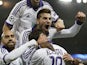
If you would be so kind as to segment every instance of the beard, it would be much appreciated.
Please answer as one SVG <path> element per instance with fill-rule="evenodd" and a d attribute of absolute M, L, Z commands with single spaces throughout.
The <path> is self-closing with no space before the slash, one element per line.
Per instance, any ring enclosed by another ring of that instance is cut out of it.
<path fill-rule="evenodd" d="M 14 47 L 15 47 L 15 43 L 17 42 L 9 41 L 8 41 L 7 45 L 9 48 Z"/>

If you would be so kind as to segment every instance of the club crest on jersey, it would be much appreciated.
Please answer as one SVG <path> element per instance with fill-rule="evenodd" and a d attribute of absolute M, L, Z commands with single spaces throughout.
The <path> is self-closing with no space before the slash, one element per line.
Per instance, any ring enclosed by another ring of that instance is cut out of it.
<path fill-rule="evenodd" d="M 10 16 L 9 19 L 9 21 L 14 22 L 15 19 L 14 16 Z"/>

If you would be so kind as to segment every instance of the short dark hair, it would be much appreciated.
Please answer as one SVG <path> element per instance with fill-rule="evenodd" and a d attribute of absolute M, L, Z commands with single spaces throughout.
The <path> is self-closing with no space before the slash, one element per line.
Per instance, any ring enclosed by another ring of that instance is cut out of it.
<path fill-rule="evenodd" d="M 45 8 L 40 10 L 39 10 L 37 14 L 37 19 L 39 19 L 40 18 L 42 13 L 47 13 L 51 14 L 51 11 L 49 9 Z"/>
<path fill-rule="evenodd" d="M 32 32 L 29 34 L 28 39 L 30 40 L 35 39 L 37 41 L 41 33 L 45 34 L 47 37 L 49 34 L 49 32 L 45 30 L 42 29 L 39 25 L 35 25 L 33 28 Z"/>

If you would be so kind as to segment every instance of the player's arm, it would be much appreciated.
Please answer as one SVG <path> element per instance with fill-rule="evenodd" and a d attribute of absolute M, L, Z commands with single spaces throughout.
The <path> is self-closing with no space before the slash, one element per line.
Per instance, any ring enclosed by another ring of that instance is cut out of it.
<path fill-rule="evenodd" d="M 21 13 L 20 9 L 21 10 L 20 6 L 21 8 L 21 2 L 20 2 L 18 3 L 17 3 L 11 11 L 9 15 L 4 24 L 2 31 L 4 32 L 8 30 L 11 30 L 14 24 L 15 22 L 16 24 L 16 22 L 19 18 L 21 15 L 20 15 Z"/>
<path fill-rule="evenodd" d="M 73 58 L 70 54 L 66 53 L 68 54 L 64 54 L 63 58 L 65 61 L 66 65 L 79 65 L 79 63 L 82 63 L 80 59 Z"/>
<path fill-rule="evenodd" d="M 55 38 L 60 38 L 73 37 L 79 32 L 82 26 L 82 25 L 85 21 L 86 15 L 82 12 L 78 12 L 76 16 L 76 20 L 74 25 L 68 29 L 65 29 L 61 30 L 62 28 L 61 29 L 57 28 L 59 27 L 59 23 L 56 22 L 56 29 L 58 29 L 54 31 L 54 33 L 53 31 L 51 35 L 54 34 L 55 34 L 54 37 Z M 63 25 L 63 20 L 59 20 L 60 24 Z M 60 32 L 57 31 L 60 30 L 62 31 L 58 31 Z M 58 24 L 58 25 L 57 26 L 57 24 Z M 52 30 L 51 29 L 51 31 L 52 31 Z M 51 37 L 52 37 L 53 36 L 51 36 Z"/>
<path fill-rule="evenodd" d="M 74 37 L 80 30 L 81 29 L 82 25 L 85 22 L 84 20 L 85 20 L 86 16 L 83 12 L 78 12 L 76 16 L 76 21 L 75 21 L 75 24 L 71 27 L 69 29 L 64 29 L 65 28 L 65 26 L 62 19 L 59 18 L 59 16 L 55 13 L 55 11 L 53 10 L 50 4 L 48 4 L 51 9 L 52 19 L 53 22 L 52 22 L 52 27 L 55 27 L 56 28 L 56 30 L 55 29 L 52 30 L 52 29 L 50 30 L 51 33 L 50 33 L 50 36 L 48 37 L 50 39 L 51 38 L 52 39 L 52 38 L 66 38 L 66 37 Z M 60 30 L 62 30 L 60 31 Z M 59 32 L 58 32 L 59 31 Z M 55 35 L 54 34 L 55 34 Z M 53 37 L 54 36 L 54 37 Z"/>
<path fill-rule="evenodd" d="M 4 55 L 8 53 L 8 51 L 6 49 L 0 48 L 0 65 L 5 65 L 4 61 L 3 60 Z"/>
<path fill-rule="evenodd" d="M 37 46 L 38 45 L 36 41 L 34 39 L 28 42 L 23 45 L 22 45 L 18 48 L 15 49 L 6 55 L 3 57 L 5 58 L 3 58 L 5 63 L 7 64 L 14 60 L 23 54 L 27 48 L 33 46 Z"/>

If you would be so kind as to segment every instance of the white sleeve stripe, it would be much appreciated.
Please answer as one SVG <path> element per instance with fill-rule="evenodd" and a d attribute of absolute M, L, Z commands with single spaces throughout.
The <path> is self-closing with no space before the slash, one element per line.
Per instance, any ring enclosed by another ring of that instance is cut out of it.
<path fill-rule="evenodd" d="M 20 8 L 26 4 L 25 2 L 20 2 L 22 3 L 18 4 L 12 13 L 14 15 L 16 15 L 20 9 Z"/>

